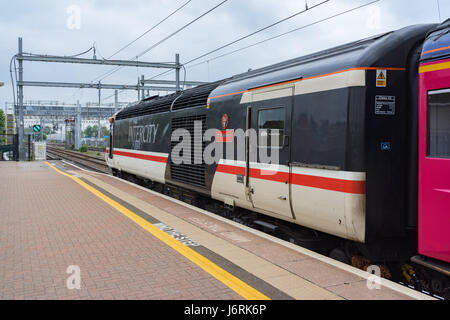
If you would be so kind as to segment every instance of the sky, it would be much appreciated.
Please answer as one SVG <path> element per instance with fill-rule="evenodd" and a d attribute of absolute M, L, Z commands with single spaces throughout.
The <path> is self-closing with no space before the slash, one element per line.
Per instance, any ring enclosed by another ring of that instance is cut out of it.
<path fill-rule="evenodd" d="M 23 51 L 29 53 L 55 55 L 74 55 L 86 50 L 95 44 L 97 59 L 107 58 L 124 46 L 138 37 L 187 1 L 183 0 L 14 0 L 0 0 L 2 9 L 0 13 L 0 80 L 6 84 L 0 88 L 0 108 L 14 100 L 10 77 L 10 60 L 18 51 L 18 37 L 23 37 Z M 438 8 L 438 0 L 381 0 L 368 6 L 218 59 L 213 59 L 218 56 L 367 3 L 373 0 L 330 0 L 280 24 L 237 43 L 198 61 L 211 61 L 195 66 L 197 62 L 186 66 L 186 80 L 215 81 L 240 73 L 332 47 L 410 25 L 443 21 L 450 17 L 450 0 L 439 0 L 440 14 Z M 174 62 L 175 53 L 180 53 L 181 63 L 185 62 L 305 9 L 305 1 L 310 8 L 325 0 L 229 0 L 216 9 L 141 57 L 139 61 L 158 62 Z M 132 59 L 137 55 L 218 4 L 224 0 L 192 0 L 176 14 L 114 57 L 114 59 Z M 24 80 L 35 81 L 90 82 L 115 67 L 105 66 L 28 62 L 24 62 Z M 24 100 L 56 100 L 66 103 L 85 103 L 98 101 L 98 89 L 84 89 L 24 87 Z M 123 68 L 102 80 L 104 84 L 135 84 L 141 75 L 150 78 L 165 70 L 130 67 Z M 137 91 L 122 91 L 119 96 L 120 102 L 131 102 L 137 99 Z M 101 90 L 102 103 L 114 102 L 112 90 Z M 174 73 L 169 73 L 164 79 L 174 80 Z M 81 57 L 92 58 L 92 51 Z M 153 93 L 164 95 L 166 91 Z"/>

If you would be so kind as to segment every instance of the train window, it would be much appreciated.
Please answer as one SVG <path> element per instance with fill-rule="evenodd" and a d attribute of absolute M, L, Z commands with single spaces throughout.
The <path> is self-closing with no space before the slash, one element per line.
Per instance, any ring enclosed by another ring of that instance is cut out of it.
<path fill-rule="evenodd" d="M 450 89 L 430 91 L 428 93 L 428 115 L 427 138 L 427 156 L 437 158 L 450 158 Z"/>
<path fill-rule="evenodd" d="M 258 112 L 258 147 L 281 147 L 283 139 L 284 134 L 285 122 L 285 108 L 279 108 L 263 109 Z"/>

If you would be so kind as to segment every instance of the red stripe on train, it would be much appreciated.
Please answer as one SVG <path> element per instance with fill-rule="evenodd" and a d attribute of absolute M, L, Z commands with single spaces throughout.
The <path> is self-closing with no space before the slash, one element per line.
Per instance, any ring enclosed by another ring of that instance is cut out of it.
<path fill-rule="evenodd" d="M 300 185 L 305 186 L 323 189 L 341 192 L 355 194 L 365 194 L 366 190 L 366 185 L 365 181 L 351 180 L 338 179 L 334 178 L 322 177 L 299 174 L 293 174 L 292 179 L 292 184 Z"/>
<path fill-rule="evenodd" d="M 115 155 L 122 156 L 130 157 L 139 159 L 152 161 L 157 162 L 166 163 L 168 158 L 166 157 L 149 155 L 141 154 L 134 153 L 121 151 L 113 150 L 113 154 Z"/>
<path fill-rule="evenodd" d="M 348 180 L 324 177 L 299 174 L 293 173 L 291 179 L 291 184 L 310 187 L 353 194 L 365 194 L 366 188 L 366 181 Z M 260 179 L 285 183 L 289 180 L 289 173 L 277 171 L 269 171 L 261 169 L 250 168 L 250 177 Z M 219 164 L 217 168 L 217 172 L 236 175 L 240 174 L 245 176 L 245 168 L 237 166 Z"/>

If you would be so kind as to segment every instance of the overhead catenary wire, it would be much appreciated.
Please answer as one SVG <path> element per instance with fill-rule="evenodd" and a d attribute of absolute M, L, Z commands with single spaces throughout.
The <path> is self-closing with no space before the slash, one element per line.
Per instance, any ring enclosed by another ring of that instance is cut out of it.
<path fill-rule="evenodd" d="M 12 88 L 13 94 L 13 98 L 14 108 L 16 105 L 16 100 L 15 89 L 13 77 L 12 70 L 12 65 L 14 60 L 14 63 L 17 56 L 18 55 L 14 55 L 11 59 L 10 64 L 10 73 Z M 16 73 L 15 75 L 16 78 Z M 16 72 L 16 70 L 14 71 Z"/>
<path fill-rule="evenodd" d="M 439 23 L 442 21 L 441 18 L 440 2 L 440 0 L 437 0 L 437 7 L 438 11 Z"/>
<path fill-rule="evenodd" d="M 118 50 L 106 59 L 110 59 L 127 48 L 134 43 L 155 29 L 187 5 L 193 0 L 189 0 L 168 15 L 143 33 L 135 39 L 127 44 Z M 116 67 L 102 74 L 91 81 L 92 82 L 96 81 L 96 80 L 100 79 L 100 81 L 112 74 L 121 69 L 123 67 Z M 138 54 L 137 56 L 132 57 L 128 60 L 136 60 L 140 57 Z"/>
<path fill-rule="evenodd" d="M 156 24 L 147 30 L 135 39 L 130 42 L 115 52 L 110 56 L 106 59 L 110 59 L 127 48 L 152 31 L 171 17 L 186 6 L 191 2 L 194 0 L 189 0 L 183 4 L 163 19 L 161 20 Z"/>
<path fill-rule="evenodd" d="M 148 29 L 143 33 L 133 40 L 122 47 L 111 55 L 106 59 L 102 57 L 105 61 L 110 59 L 124 50 L 136 42 L 149 33 L 155 29 L 170 18 L 171 17 L 182 9 L 191 2 L 194 0 L 188 0 L 188 1 L 184 3 L 164 18 L 154 25 Z M 104 73 L 90 81 L 92 83 L 105 76 L 106 76 L 112 71 L 116 70 L 116 68 L 115 68 L 111 70 L 110 70 L 105 73 Z M 75 95 L 77 93 L 81 91 L 83 89 L 79 88 L 65 101 L 72 99 Z M 119 66 L 119 68 L 117 70 L 121 68 Z M 130 60 L 133 59 L 132 57 Z"/>
<path fill-rule="evenodd" d="M 191 25 L 202 18 L 216 9 L 221 6 L 229 0 L 224 0 L 218 4 L 202 14 L 180 28 L 173 32 L 169 35 L 159 41 L 132 58 L 129 59 L 132 61 L 134 61 L 138 59 L 142 56 L 160 45 L 177 34 Z M 99 81 L 101 81 L 106 78 L 113 74 L 122 68 L 123 67 L 118 67 L 112 70 L 111 70 L 100 77 L 95 78 L 97 79 L 100 78 Z"/>
<path fill-rule="evenodd" d="M 322 5 L 330 1 L 331 0 L 325 0 L 321 2 L 310 7 L 306 5 L 305 9 L 297 12 L 289 16 L 257 30 L 239 38 L 208 52 L 197 57 L 183 64 L 183 66 L 193 62 L 220 50 L 253 36 L 261 32 L 271 28 L 275 26 L 293 18 L 306 12 Z M 172 70 L 168 70 L 161 73 L 151 79 L 173 72 Z M 141 54 L 145 53 L 154 48 L 150 47 L 149 49 L 143 51 Z M 110 98 L 112 95 L 105 98 L 105 100 Z"/>
<path fill-rule="evenodd" d="M 271 37 L 265 39 L 238 49 L 208 59 L 193 65 L 188 68 L 191 68 L 200 65 L 232 54 L 261 44 L 281 37 L 297 31 L 301 30 L 326 21 L 348 13 L 362 8 L 373 4 L 382 0 L 375 0 L 373 1 L 348 10 L 339 13 L 317 21 L 291 30 Z M 193 59 L 192 62 L 198 59 Z M 189 62 L 185 63 L 188 64 Z"/>
<path fill-rule="evenodd" d="M 331 0 L 325 0 L 315 5 L 308 8 L 308 7 L 285 18 L 277 21 L 265 27 L 259 29 L 253 32 L 228 43 L 208 52 L 188 61 L 188 62 L 184 63 L 187 64 L 191 63 L 211 54 L 221 50 L 229 46 L 246 39 L 261 32 L 273 27 L 277 25 L 293 18 L 308 11 L 320 6 L 330 1 Z"/>
<path fill-rule="evenodd" d="M 94 49 L 95 52 L 95 42 L 90 48 L 80 53 L 72 55 L 64 56 L 63 57 L 69 58 L 73 58 L 78 57 L 87 53 Z M 50 55 L 36 54 L 23 52 L 23 55 L 35 56 L 52 57 L 56 57 L 58 56 Z"/>
<path fill-rule="evenodd" d="M 134 61 L 146 53 L 160 45 L 164 42 L 166 41 L 186 28 L 202 18 L 213 11 L 227 2 L 229 0 L 224 0 L 218 4 L 207 11 L 201 15 L 192 20 L 187 24 L 177 30 L 171 34 L 145 50 L 133 58 L 129 60 Z M 98 77 L 91 81 L 92 82 L 96 81 L 96 80 L 100 81 L 111 75 L 121 69 L 123 67 L 118 67 L 114 69 L 113 69 Z M 183 7 L 185 6 L 183 4 L 183 6 L 176 10 L 177 11 Z M 76 92 L 69 98 L 70 99 L 74 96 Z M 168 17 L 174 14 L 175 12 L 168 16 Z M 106 97 L 110 99 L 111 96 Z M 104 100 L 106 99 L 102 99 L 102 101 Z M 167 20 L 166 18 L 164 21 Z M 187 4 L 186 2 L 185 5 Z M 121 89 L 120 92 L 122 91 Z"/>
<path fill-rule="evenodd" d="M 365 4 L 352 8 L 319 20 L 314 22 L 291 30 L 268 38 L 235 50 L 225 53 L 215 57 L 209 58 L 208 59 L 188 67 L 188 69 L 192 68 L 199 65 L 236 53 L 261 44 L 300 30 L 307 28 L 312 26 L 332 19 L 337 17 L 368 6 L 380 1 L 382 0 L 375 0 Z M 171 72 L 174 72 L 171 70 L 167 70 L 148 79 L 151 80 L 158 78 Z M 200 59 L 201 58 L 197 57 L 192 59 L 185 63 L 186 66 L 191 63 Z"/>
<path fill-rule="evenodd" d="M 16 97 L 14 81 L 12 74 L 13 73 L 12 68 L 12 64 L 14 64 L 14 73 L 15 83 L 17 83 L 17 75 L 16 60 L 18 55 L 16 54 L 11 58 L 10 65 L 10 75 L 13 92 L 13 101 L 15 106 L 16 104 Z M 95 50 L 95 44 L 94 44 L 86 50 L 82 52 L 73 55 L 65 56 L 63 57 L 72 58 L 78 57 L 87 53 L 91 51 L 91 50 Z M 46 55 L 38 54 L 23 52 L 22 55 L 35 56 L 56 57 L 52 55 Z"/>

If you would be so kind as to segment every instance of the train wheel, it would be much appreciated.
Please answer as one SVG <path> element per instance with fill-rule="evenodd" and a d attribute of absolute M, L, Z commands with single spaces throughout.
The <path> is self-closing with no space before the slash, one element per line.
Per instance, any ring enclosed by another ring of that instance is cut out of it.
<path fill-rule="evenodd" d="M 346 264 L 350 264 L 350 258 L 343 249 L 339 248 L 335 248 L 330 252 L 329 257 L 335 260 L 342 262 Z"/>
<path fill-rule="evenodd" d="M 116 169 L 112 169 L 112 172 L 113 176 L 120 178 L 121 178 L 121 173 L 120 171 Z"/>
<path fill-rule="evenodd" d="M 432 292 L 440 296 L 442 296 L 444 295 L 445 285 L 445 278 L 439 275 L 436 275 L 432 277 L 430 285 L 430 288 Z"/>

